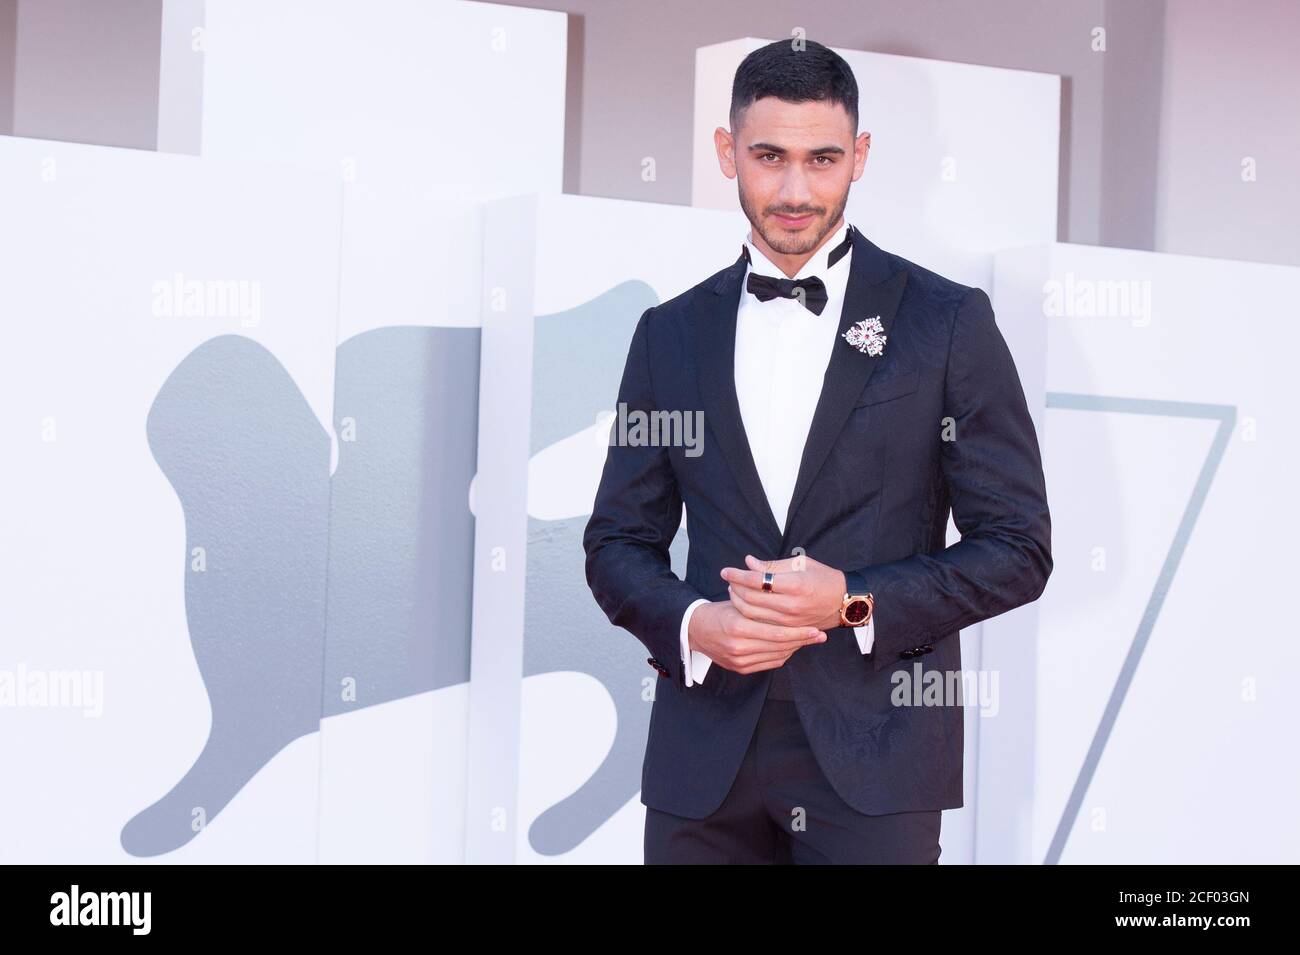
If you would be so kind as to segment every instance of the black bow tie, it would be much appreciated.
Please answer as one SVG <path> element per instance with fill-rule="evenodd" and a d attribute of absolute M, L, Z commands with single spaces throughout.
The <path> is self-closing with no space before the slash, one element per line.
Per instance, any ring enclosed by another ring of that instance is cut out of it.
<path fill-rule="evenodd" d="M 823 280 L 815 275 L 797 280 L 773 277 L 750 271 L 745 288 L 761 301 L 767 301 L 779 296 L 801 301 L 814 314 L 820 315 L 828 302 L 828 294 Z M 842 242 L 828 254 L 827 267 L 831 267 L 851 249 L 854 227 L 850 225 Z M 742 244 L 742 252 L 746 263 L 750 262 L 748 247 Z"/>
<path fill-rule="evenodd" d="M 828 301 L 828 294 L 824 282 L 816 276 L 812 276 L 797 280 L 785 278 L 776 278 L 751 272 L 748 276 L 746 288 L 761 301 L 767 301 L 779 296 L 799 300 L 813 313 L 820 315 Z"/>

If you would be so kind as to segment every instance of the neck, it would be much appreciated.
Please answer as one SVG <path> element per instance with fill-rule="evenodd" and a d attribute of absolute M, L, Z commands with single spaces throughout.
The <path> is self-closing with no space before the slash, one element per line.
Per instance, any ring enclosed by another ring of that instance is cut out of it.
<path fill-rule="evenodd" d="M 793 254 L 783 254 L 772 249 L 758 232 L 751 225 L 749 242 L 785 274 L 787 278 L 794 278 L 802 267 L 828 242 L 836 235 L 845 222 L 842 213 L 833 226 L 828 230 L 818 245 L 807 253 Z"/>

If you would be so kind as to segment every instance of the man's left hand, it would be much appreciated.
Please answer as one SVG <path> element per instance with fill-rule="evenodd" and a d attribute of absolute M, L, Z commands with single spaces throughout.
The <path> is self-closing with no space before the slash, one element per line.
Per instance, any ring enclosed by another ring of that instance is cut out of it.
<path fill-rule="evenodd" d="M 746 554 L 747 569 L 728 567 L 721 570 L 721 576 L 729 582 L 730 601 L 742 614 L 750 619 L 787 626 L 814 626 L 822 630 L 843 626 L 839 614 L 847 584 L 843 572 L 802 555 L 780 560 L 764 561 Z M 763 571 L 773 572 L 772 592 L 762 592 Z"/>

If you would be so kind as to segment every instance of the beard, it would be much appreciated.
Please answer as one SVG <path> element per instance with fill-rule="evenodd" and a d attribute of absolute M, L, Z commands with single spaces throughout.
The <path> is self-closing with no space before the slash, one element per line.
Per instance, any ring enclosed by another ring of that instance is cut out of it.
<path fill-rule="evenodd" d="M 848 193 L 847 189 L 839 199 L 832 214 L 823 218 L 821 229 L 814 236 L 790 235 L 775 229 L 770 231 L 764 227 L 765 220 L 755 204 L 750 201 L 739 175 L 737 179 L 740 205 L 756 234 L 761 235 L 764 241 L 770 248 L 783 255 L 801 255 L 817 249 L 841 218 L 847 203 Z M 816 209 L 790 210 L 777 207 L 765 211 L 769 214 L 777 213 L 792 215 L 811 214 L 815 216 L 821 211 Z"/>

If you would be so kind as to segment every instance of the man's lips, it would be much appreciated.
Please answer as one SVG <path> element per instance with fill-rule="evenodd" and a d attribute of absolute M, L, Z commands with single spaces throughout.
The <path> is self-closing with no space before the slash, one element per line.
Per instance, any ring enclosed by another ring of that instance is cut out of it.
<path fill-rule="evenodd" d="M 795 217 L 779 214 L 775 214 L 775 216 L 781 224 L 789 228 L 797 228 L 803 226 L 813 218 L 812 214 L 806 214 Z"/>

